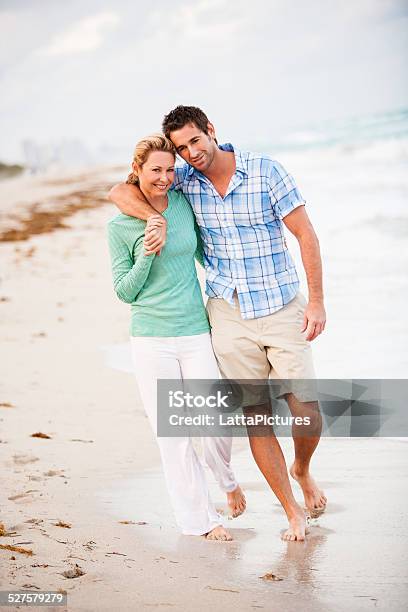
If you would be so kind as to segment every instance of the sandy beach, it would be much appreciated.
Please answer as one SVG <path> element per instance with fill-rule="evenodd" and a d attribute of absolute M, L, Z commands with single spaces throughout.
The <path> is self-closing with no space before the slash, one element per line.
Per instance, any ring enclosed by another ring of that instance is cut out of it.
<path fill-rule="evenodd" d="M 308 611 L 376 610 L 399 611 L 405 609 L 407 598 L 407 523 L 405 510 L 408 442 L 400 439 L 323 439 L 313 467 L 330 502 L 326 514 L 312 523 L 306 543 L 284 543 L 279 537 L 286 524 L 283 511 L 258 472 L 245 439 L 234 440 L 234 468 L 247 496 L 248 511 L 240 518 L 225 522 L 235 538 L 231 543 L 209 542 L 202 538 L 182 536 L 177 531 L 165 491 L 157 448 L 142 408 L 133 375 L 109 366 L 106 348 L 128 342 L 129 309 L 113 293 L 105 223 L 117 212 L 105 198 L 109 186 L 126 174 L 126 168 L 103 168 L 56 176 L 25 176 L 0 182 L 1 325 L 0 454 L 1 477 L 0 590 L 59 590 L 68 594 L 68 611 L 163 609 L 188 610 L 301 610 Z M 347 376 L 347 368 L 335 367 L 347 358 L 345 346 L 331 360 L 330 345 L 343 336 L 341 324 L 316 347 L 316 360 L 322 376 Z M 384 347 L 394 344 L 396 368 L 388 359 L 385 372 L 399 376 L 406 364 L 397 323 L 404 310 L 397 304 L 391 328 L 397 339 L 384 338 Z M 355 353 L 348 360 L 362 366 L 353 376 L 380 376 L 381 357 L 375 355 L 372 368 Z M 339 273 L 329 280 L 329 306 L 334 317 L 336 294 L 344 287 Z M 219 508 L 225 508 L 225 500 L 210 478 L 212 495 Z M 343 319 L 351 336 L 354 330 L 347 323 L 359 309 L 357 302 Z M 293 454 L 290 439 L 281 440 L 288 462 Z M 333 250 L 327 264 L 334 270 L 337 251 Z M 397 292 L 399 280 L 395 277 L 387 280 Z M 301 500 L 301 490 L 295 487 L 296 497 Z M 72 569 L 74 577 L 63 576 Z M 325 217 L 320 217 L 323 234 Z"/>

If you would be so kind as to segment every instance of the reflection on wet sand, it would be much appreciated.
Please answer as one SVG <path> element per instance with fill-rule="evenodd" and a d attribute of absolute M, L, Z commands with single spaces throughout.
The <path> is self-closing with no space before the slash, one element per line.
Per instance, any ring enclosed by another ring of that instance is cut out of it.
<path fill-rule="evenodd" d="M 400 474 L 406 459 L 406 445 L 384 439 L 324 439 L 314 471 L 327 492 L 329 502 L 326 512 L 318 519 L 310 520 L 310 532 L 304 542 L 284 542 L 279 538 L 286 526 L 286 518 L 282 509 L 258 472 L 248 448 L 234 455 L 234 467 L 247 497 L 247 511 L 239 518 L 224 522 L 234 538 L 233 542 L 208 542 L 203 537 L 181 536 L 173 520 L 160 471 L 152 470 L 113 491 L 105 492 L 114 502 L 112 509 L 131 518 L 150 517 L 141 535 L 145 544 L 175 562 L 184 564 L 187 577 L 203 587 L 235 593 L 253 593 L 259 604 L 267 602 L 272 592 L 275 604 L 290 606 L 302 602 L 302 610 L 317 612 L 331 610 L 364 610 L 390 596 L 387 584 L 394 583 L 393 600 L 397 606 L 402 601 L 407 562 L 407 551 L 400 536 L 401 523 L 390 520 L 399 504 Z M 212 483 L 210 491 L 217 508 L 225 506 L 223 495 Z M 293 486 L 296 498 L 301 501 L 301 491 L 296 482 Z M 289 439 L 282 442 L 286 455 L 291 452 Z M 376 560 L 385 554 L 388 561 L 379 567 Z M 378 505 L 379 486 L 385 495 L 382 504 Z M 361 489 L 362 474 L 366 485 Z M 341 466 L 338 460 L 339 453 L 342 457 Z"/>
<path fill-rule="evenodd" d="M 286 549 L 275 564 L 273 569 L 278 576 L 285 576 L 286 579 L 295 581 L 297 583 L 308 584 L 317 589 L 318 583 L 315 564 L 318 565 L 320 560 L 325 556 L 324 548 L 328 537 L 334 531 L 317 526 L 312 526 L 309 534 L 304 543 L 300 546 L 295 542 L 289 542 Z"/>

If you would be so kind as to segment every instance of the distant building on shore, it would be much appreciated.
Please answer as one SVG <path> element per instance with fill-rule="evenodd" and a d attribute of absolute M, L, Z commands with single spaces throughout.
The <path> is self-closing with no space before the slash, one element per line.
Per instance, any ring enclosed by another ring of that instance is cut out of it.
<path fill-rule="evenodd" d="M 43 172 L 52 168 L 77 168 L 86 166 L 127 164 L 131 156 L 131 151 L 124 147 L 114 146 L 104 143 L 94 150 L 91 151 L 84 143 L 77 139 L 66 140 L 56 143 L 48 143 L 42 144 L 32 140 L 25 140 L 22 144 L 25 166 L 33 173 Z"/>

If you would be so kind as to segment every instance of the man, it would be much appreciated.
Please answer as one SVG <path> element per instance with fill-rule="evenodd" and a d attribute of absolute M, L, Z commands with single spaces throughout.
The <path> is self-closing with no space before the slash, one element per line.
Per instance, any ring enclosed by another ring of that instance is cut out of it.
<path fill-rule="evenodd" d="M 314 375 L 310 344 L 324 329 L 326 320 L 322 286 L 322 268 L 318 240 L 305 210 L 304 202 L 293 179 L 280 164 L 267 156 L 239 151 L 229 144 L 218 146 L 214 127 L 203 112 L 196 107 L 178 106 L 163 119 L 163 131 L 172 141 L 178 153 L 186 163 L 176 170 L 174 187 L 183 191 L 194 210 L 204 244 L 206 264 L 206 289 L 214 349 L 223 378 L 265 380 L 271 377 L 283 379 L 312 379 Z M 302 541 L 305 537 L 307 516 L 294 498 L 283 453 L 272 429 L 262 435 L 248 428 L 250 444 L 255 461 L 286 512 L 289 524 L 282 539 Z M 295 459 L 289 473 L 302 487 L 306 507 L 314 517 L 324 511 L 327 500 L 310 474 L 309 463 L 320 438 L 321 422 L 317 401 L 301 401 L 292 391 L 284 395 L 293 416 L 309 416 L 313 426 L 313 435 L 300 435 L 301 428 L 293 427 Z M 165 245 L 166 222 L 144 200 L 136 186 L 121 184 L 111 190 L 110 197 L 125 214 L 147 220 L 145 245 L 147 253 L 158 252 Z M 298 239 L 308 284 L 309 299 L 307 304 L 298 292 L 299 282 L 294 264 L 286 246 L 282 222 Z M 271 407 L 267 403 L 253 406 L 256 413 L 269 413 Z"/>

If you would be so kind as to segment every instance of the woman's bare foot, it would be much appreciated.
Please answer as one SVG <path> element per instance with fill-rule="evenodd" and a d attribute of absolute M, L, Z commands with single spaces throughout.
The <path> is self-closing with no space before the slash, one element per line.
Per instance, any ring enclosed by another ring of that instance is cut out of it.
<path fill-rule="evenodd" d="M 232 541 L 233 539 L 231 535 L 225 528 L 221 526 L 217 526 L 208 533 L 206 535 L 206 539 L 211 540 Z"/>
<path fill-rule="evenodd" d="M 246 501 L 245 496 L 239 485 L 231 492 L 227 492 L 227 500 L 231 513 L 231 517 L 235 518 L 242 514 L 246 508 Z"/>
<path fill-rule="evenodd" d="M 281 535 L 282 539 L 286 541 L 304 541 L 306 536 L 309 532 L 307 525 L 307 517 L 304 511 L 300 507 L 291 518 L 288 518 L 289 524 L 289 528 Z"/>
<path fill-rule="evenodd" d="M 299 471 L 294 463 L 290 469 L 291 476 L 298 482 L 301 487 L 303 492 L 306 510 L 310 513 L 311 518 L 317 518 L 326 510 L 327 499 L 322 490 L 320 490 L 315 481 L 310 474 L 309 471 L 303 472 Z"/>

